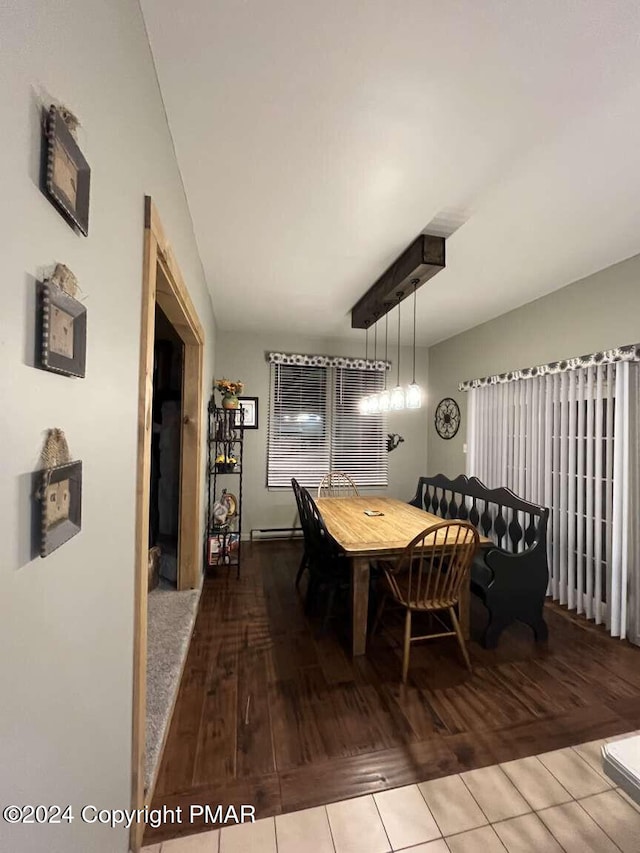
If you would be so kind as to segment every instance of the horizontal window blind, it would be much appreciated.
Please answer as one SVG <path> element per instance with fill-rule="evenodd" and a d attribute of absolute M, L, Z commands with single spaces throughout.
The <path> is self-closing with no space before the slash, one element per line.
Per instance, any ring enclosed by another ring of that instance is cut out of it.
<path fill-rule="evenodd" d="M 386 416 L 382 414 L 374 415 L 362 415 L 359 408 L 362 397 L 384 389 L 384 372 L 346 369 L 337 369 L 334 382 L 333 399 L 331 455 L 331 469 L 347 472 L 358 486 L 385 486 L 388 481 L 388 454 L 386 448 Z"/>
<path fill-rule="evenodd" d="M 328 367 L 271 364 L 271 378 L 268 445 L 267 485 L 271 487 L 290 486 L 291 477 L 295 477 L 304 486 L 318 486 L 322 476 L 330 469 L 330 458 L 329 397 L 327 391 Z"/>
<path fill-rule="evenodd" d="M 358 486 L 386 486 L 388 482 L 388 456 L 386 448 L 386 415 L 362 415 L 358 407 L 363 396 L 382 390 L 384 386 L 384 372 L 328 366 L 271 363 L 270 368 L 270 399 L 267 468 L 267 487 L 287 487 L 294 476 L 304 487 L 317 488 L 323 475 L 332 470 L 341 470 L 349 474 Z"/>

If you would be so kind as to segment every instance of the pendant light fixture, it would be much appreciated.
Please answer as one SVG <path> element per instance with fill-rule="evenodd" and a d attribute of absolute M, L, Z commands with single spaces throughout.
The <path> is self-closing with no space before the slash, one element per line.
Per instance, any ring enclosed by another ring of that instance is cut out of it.
<path fill-rule="evenodd" d="M 374 393 L 368 396 L 368 414 L 378 414 L 380 411 L 380 402 L 378 393 Z M 377 319 L 378 315 L 376 313 L 374 324 L 374 353 L 373 360 L 376 361 L 377 357 Z"/>
<path fill-rule="evenodd" d="M 361 414 L 366 415 L 370 413 L 370 400 L 369 396 L 365 396 L 361 398 L 359 405 L 359 409 Z M 367 326 L 365 333 L 365 362 L 368 361 L 368 338 L 369 330 Z"/>
<path fill-rule="evenodd" d="M 387 387 L 387 369 L 386 365 L 388 358 L 388 312 L 385 315 L 385 353 L 384 357 L 385 361 L 384 380 L 384 389 L 379 395 L 379 407 L 381 412 L 387 412 L 390 407 L 390 392 Z"/>
<path fill-rule="evenodd" d="M 420 386 L 416 382 L 415 372 L 416 356 L 416 290 L 419 279 L 412 280 L 413 288 L 413 363 L 412 382 L 408 386 L 406 390 L 406 409 L 417 409 L 421 407 L 422 399 L 422 394 Z"/>
<path fill-rule="evenodd" d="M 400 332 L 401 328 L 400 323 L 401 319 L 400 310 L 400 305 L 403 293 L 398 293 L 398 328 L 397 351 L 397 384 L 391 392 L 390 403 L 390 409 L 396 411 L 401 410 L 405 408 L 405 394 L 404 390 L 400 384 Z"/>

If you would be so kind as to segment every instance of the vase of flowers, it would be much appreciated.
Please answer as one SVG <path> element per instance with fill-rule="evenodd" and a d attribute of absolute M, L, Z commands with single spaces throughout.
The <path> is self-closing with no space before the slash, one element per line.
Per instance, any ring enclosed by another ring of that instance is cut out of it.
<path fill-rule="evenodd" d="M 240 380 L 232 381 L 223 378 L 215 381 L 215 386 L 221 394 L 222 398 L 221 406 L 225 409 L 239 409 L 239 403 L 237 395 L 242 392 L 244 385 Z"/>

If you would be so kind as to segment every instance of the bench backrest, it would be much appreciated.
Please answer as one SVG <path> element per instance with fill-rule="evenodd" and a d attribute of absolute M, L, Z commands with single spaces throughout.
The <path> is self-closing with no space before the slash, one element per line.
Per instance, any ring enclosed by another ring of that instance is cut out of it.
<path fill-rule="evenodd" d="M 522 499 L 506 487 L 489 489 L 478 478 L 461 475 L 452 480 L 441 474 L 430 477 L 423 476 L 419 478 L 416 494 L 410 503 L 444 519 L 458 519 L 470 521 L 480 533 L 493 540 L 497 546 L 515 554 L 534 545 L 543 549 L 546 547 L 546 533 L 549 513 L 548 509 Z"/>

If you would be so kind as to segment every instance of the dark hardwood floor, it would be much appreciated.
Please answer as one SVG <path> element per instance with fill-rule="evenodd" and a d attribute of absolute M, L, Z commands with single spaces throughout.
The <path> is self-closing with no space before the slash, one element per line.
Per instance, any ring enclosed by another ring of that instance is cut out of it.
<path fill-rule="evenodd" d="M 550 639 L 547 647 L 536 647 L 529 630 L 517 625 L 505 632 L 497 650 L 487 651 L 473 640 L 470 649 L 474 670 L 471 676 L 461 663 L 455 641 L 447 638 L 413 646 L 409 684 L 403 689 L 400 683 L 401 653 L 399 624 L 370 639 L 368 656 L 351 661 L 348 652 L 348 616 L 337 617 L 324 637 L 315 639 L 316 623 L 308 623 L 293 584 L 301 552 L 298 543 L 261 543 L 246 547 L 241 580 L 225 571 L 205 581 L 198 618 L 154 795 L 153 807 L 199 804 L 255 804 L 258 818 L 425 780 L 640 728 L 640 650 L 554 605 L 546 606 Z M 212 827 L 185 823 L 146 830 L 145 844 Z M 479 603 L 472 612 L 472 635 L 478 636 L 485 616 Z"/>

